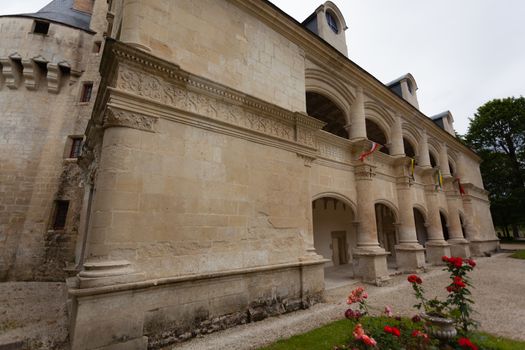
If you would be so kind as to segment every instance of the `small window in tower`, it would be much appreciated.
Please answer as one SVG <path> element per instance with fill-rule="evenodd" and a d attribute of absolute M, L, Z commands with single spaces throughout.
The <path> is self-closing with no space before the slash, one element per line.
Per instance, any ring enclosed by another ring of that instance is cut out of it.
<path fill-rule="evenodd" d="M 96 41 L 95 43 L 94 41 L 93 49 L 93 53 L 99 53 L 101 49 L 101 43 L 102 45 L 101 41 Z"/>
<path fill-rule="evenodd" d="M 93 88 L 93 84 L 92 82 L 88 82 L 83 84 L 82 89 L 80 100 L 80 102 L 89 102 L 91 98 Z"/>
<path fill-rule="evenodd" d="M 34 22 L 33 29 L 33 33 L 47 35 L 49 30 L 50 24 L 51 23 L 47 22 L 35 20 Z"/>
<path fill-rule="evenodd" d="M 81 137 L 73 137 L 72 136 L 71 141 L 72 139 L 70 152 L 69 154 L 69 158 L 77 158 L 81 155 L 83 142 L 83 138 Z"/>
<path fill-rule="evenodd" d="M 56 200 L 55 202 L 51 228 L 54 230 L 63 230 L 65 227 L 68 210 L 69 205 L 69 201 L 61 200 Z"/>
<path fill-rule="evenodd" d="M 333 32 L 337 34 L 339 30 L 337 21 L 332 13 L 327 11 L 326 14 L 327 23 L 332 30 Z"/>

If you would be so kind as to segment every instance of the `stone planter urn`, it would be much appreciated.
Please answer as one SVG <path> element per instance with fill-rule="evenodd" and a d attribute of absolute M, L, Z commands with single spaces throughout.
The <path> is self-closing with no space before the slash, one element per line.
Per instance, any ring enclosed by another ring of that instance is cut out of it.
<path fill-rule="evenodd" d="M 421 316 L 426 322 L 425 328 L 428 334 L 432 337 L 434 337 L 440 340 L 447 340 L 452 338 L 457 335 L 457 331 L 455 327 L 454 322 L 452 319 L 436 316 L 429 315 L 425 313 L 422 313 Z"/>

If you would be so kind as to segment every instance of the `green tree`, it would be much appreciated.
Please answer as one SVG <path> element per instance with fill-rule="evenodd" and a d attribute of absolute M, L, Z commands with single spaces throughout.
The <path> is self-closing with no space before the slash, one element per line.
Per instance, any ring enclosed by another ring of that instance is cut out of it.
<path fill-rule="evenodd" d="M 479 154 L 483 161 L 481 165 L 481 171 L 484 181 L 485 188 L 490 191 L 491 211 L 496 225 L 506 227 L 510 225 L 516 236 L 519 225 L 525 223 L 525 97 L 516 98 L 511 97 L 503 99 L 495 99 L 479 107 L 473 119 L 471 119 L 468 131 L 465 137 L 465 142 Z"/>

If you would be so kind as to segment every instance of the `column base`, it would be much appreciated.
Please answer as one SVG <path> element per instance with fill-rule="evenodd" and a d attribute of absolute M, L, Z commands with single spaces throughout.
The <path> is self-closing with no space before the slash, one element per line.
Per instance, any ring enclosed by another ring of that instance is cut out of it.
<path fill-rule="evenodd" d="M 442 265 L 446 264 L 442 260 L 442 256 L 450 256 L 450 246 L 444 239 L 439 241 L 428 241 L 425 246 L 427 255 L 427 259 L 428 263 L 435 265 Z"/>
<path fill-rule="evenodd" d="M 357 262 L 357 266 L 355 270 L 355 275 L 363 280 L 363 282 L 373 284 L 379 286 L 390 279 L 388 271 L 386 258 L 390 253 L 381 248 L 358 248 L 353 251 L 354 258 Z"/>
<path fill-rule="evenodd" d="M 447 241 L 450 245 L 451 256 L 466 258 L 469 258 L 471 255 L 470 250 L 469 243 L 467 240 L 463 239 L 450 239 Z"/>
<path fill-rule="evenodd" d="M 396 263 L 399 270 L 406 273 L 412 273 L 419 272 L 425 265 L 425 249 L 421 245 L 417 244 L 400 244 L 395 246 L 396 254 Z"/>
<path fill-rule="evenodd" d="M 491 254 L 489 253 L 496 251 L 500 249 L 500 243 L 499 239 L 491 239 L 489 240 L 470 240 L 470 251 L 472 256 L 486 256 Z"/>

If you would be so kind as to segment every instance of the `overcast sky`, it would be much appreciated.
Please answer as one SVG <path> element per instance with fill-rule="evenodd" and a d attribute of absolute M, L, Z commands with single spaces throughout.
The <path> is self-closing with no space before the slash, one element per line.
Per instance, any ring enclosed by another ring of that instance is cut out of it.
<path fill-rule="evenodd" d="M 418 85 L 418 97 L 421 111 L 430 116 L 449 109 L 455 118 L 455 129 L 461 133 L 467 132 L 468 118 L 473 116 L 478 106 L 494 98 L 525 95 L 525 1 L 519 0 L 333 0 L 344 15 L 348 26 L 346 33 L 350 59 L 372 74 L 385 84 L 408 72 L 412 73 Z M 271 0 L 279 7 L 300 22 L 316 9 L 324 0 Z M 26 0 L 20 1 L 0 0 L 0 14 L 34 12 L 51 0 Z"/>

